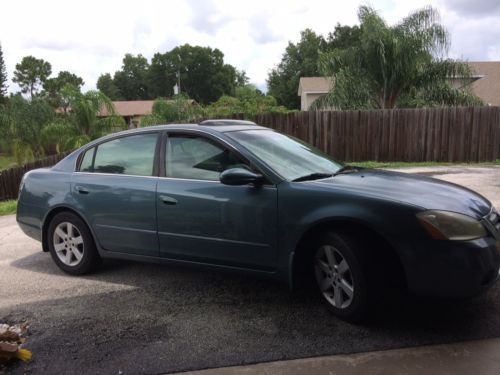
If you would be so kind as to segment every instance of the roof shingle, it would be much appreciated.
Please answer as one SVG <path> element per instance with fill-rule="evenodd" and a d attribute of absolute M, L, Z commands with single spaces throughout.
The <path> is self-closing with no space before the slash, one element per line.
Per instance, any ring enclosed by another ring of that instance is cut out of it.
<path fill-rule="evenodd" d="M 124 117 L 148 115 L 152 113 L 152 108 L 155 100 L 138 100 L 134 101 L 112 101 L 116 114 Z M 108 111 L 104 107 L 98 114 L 99 117 L 105 117 L 109 115 Z"/>

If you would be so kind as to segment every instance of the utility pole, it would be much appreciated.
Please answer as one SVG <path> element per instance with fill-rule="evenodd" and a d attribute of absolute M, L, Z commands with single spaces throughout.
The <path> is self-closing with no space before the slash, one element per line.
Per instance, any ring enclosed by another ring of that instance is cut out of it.
<path fill-rule="evenodd" d="M 182 63 L 180 55 L 178 55 L 179 62 L 177 76 L 177 80 L 178 94 L 182 93 L 181 92 L 181 86 L 180 69 L 181 63 Z"/>

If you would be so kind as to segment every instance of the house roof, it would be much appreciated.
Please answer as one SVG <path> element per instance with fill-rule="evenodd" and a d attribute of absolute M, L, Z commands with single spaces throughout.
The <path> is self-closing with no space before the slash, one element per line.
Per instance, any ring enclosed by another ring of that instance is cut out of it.
<path fill-rule="evenodd" d="M 481 62 L 468 62 L 473 71 L 474 75 L 478 77 L 471 85 L 471 88 L 473 92 L 489 105 L 500 106 L 500 61 L 483 61 Z"/>
<path fill-rule="evenodd" d="M 136 100 L 132 101 L 112 101 L 116 114 L 123 117 L 130 117 L 137 116 L 150 115 L 152 112 L 153 105 L 155 101 L 153 100 Z M 97 115 L 99 117 L 103 117 L 110 116 L 106 108 L 102 108 Z M 188 99 L 189 104 L 193 105 L 197 102 L 192 99 Z M 167 102 L 173 102 L 173 100 L 167 100 Z"/>
<path fill-rule="evenodd" d="M 298 96 L 302 96 L 303 93 L 311 93 L 324 94 L 330 91 L 333 86 L 333 80 L 329 77 L 301 77 L 299 83 L 298 92 Z"/>
<path fill-rule="evenodd" d="M 134 101 L 112 101 L 116 114 L 124 117 L 135 116 L 148 115 L 152 113 L 152 108 L 155 100 L 138 100 Z M 109 115 L 107 110 L 104 107 L 98 114 L 99 117 L 105 117 Z"/>

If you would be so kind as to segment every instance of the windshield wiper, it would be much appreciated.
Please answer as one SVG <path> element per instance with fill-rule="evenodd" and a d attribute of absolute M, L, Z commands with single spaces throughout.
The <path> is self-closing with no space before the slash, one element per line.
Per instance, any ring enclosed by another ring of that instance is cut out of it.
<path fill-rule="evenodd" d="M 331 177 L 335 177 L 336 175 L 346 173 L 358 171 L 359 170 L 364 168 L 360 167 L 352 166 L 348 165 L 345 165 L 342 167 L 334 173 L 318 172 L 313 173 L 291 180 L 294 182 L 306 181 L 310 180 L 314 180 Z"/>
<path fill-rule="evenodd" d="M 314 180 L 323 178 L 332 177 L 333 175 L 332 173 L 328 173 L 316 172 L 317 173 L 312 173 L 292 180 L 293 182 L 297 182 L 310 180 Z"/>
<path fill-rule="evenodd" d="M 337 176 L 337 175 L 349 172 L 353 172 L 362 169 L 362 167 L 351 166 L 349 165 L 345 165 L 342 167 L 333 174 L 332 177 Z"/>

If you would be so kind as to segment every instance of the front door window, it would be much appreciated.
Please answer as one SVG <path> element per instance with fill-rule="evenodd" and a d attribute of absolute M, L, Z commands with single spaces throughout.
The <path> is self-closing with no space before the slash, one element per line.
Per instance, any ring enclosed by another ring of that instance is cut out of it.
<path fill-rule="evenodd" d="M 220 173 L 227 169 L 239 167 L 247 168 L 246 164 L 234 153 L 215 144 L 206 139 L 198 137 L 169 135 L 166 151 L 166 173 L 167 177 L 187 179 L 206 180 L 218 181 Z"/>

